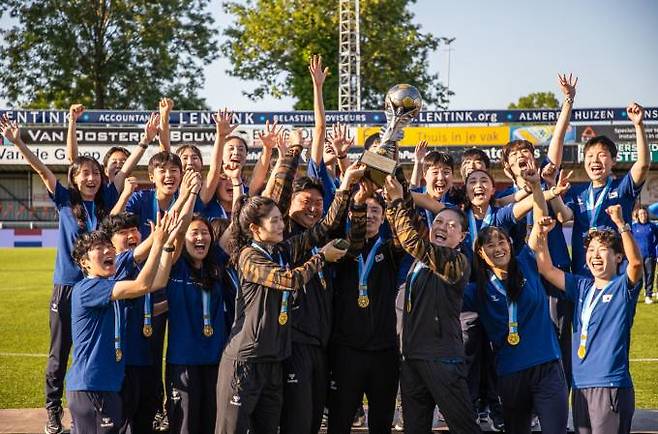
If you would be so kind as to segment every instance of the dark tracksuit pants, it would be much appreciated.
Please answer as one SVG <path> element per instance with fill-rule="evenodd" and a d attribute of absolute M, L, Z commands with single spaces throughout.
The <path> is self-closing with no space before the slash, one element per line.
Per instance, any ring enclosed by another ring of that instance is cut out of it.
<path fill-rule="evenodd" d="M 252 432 L 258 434 L 277 434 L 283 402 L 283 371 L 281 362 L 252 362 L 231 360 L 227 357 L 223 357 L 220 363 L 219 376 L 217 387 L 217 415 L 215 427 L 215 434 L 228 434 Z"/>
<path fill-rule="evenodd" d="M 72 419 L 72 423 L 71 434 L 111 434 L 118 433 L 121 426 L 122 416 L 122 404 L 120 394 L 115 392 L 67 391 L 67 395 L 68 407 L 71 413 Z"/>
<path fill-rule="evenodd" d="M 214 433 L 217 408 L 216 401 L 216 393 L 218 370 L 218 365 L 183 365 L 167 364 L 167 410 L 169 422 L 169 433 L 174 434 L 207 434 Z"/>
<path fill-rule="evenodd" d="M 558 359 L 507 375 L 499 376 L 498 383 L 503 406 L 503 413 L 505 425 L 505 431 L 509 434 L 530 434 L 532 416 L 533 412 L 538 415 L 543 433 L 550 434 L 565 434 L 567 429 L 568 407 L 567 387 L 562 366 Z"/>
<path fill-rule="evenodd" d="M 153 362 L 153 367 L 151 374 L 156 385 L 157 397 L 160 403 L 160 408 L 164 409 L 166 396 L 165 385 L 163 381 L 163 362 L 164 346 L 168 317 L 167 313 L 152 317 L 153 335 L 149 338 L 151 354 Z M 162 296 L 152 298 L 154 303 L 164 300 Z"/>
<path fill-rule="evenodd" d="M 45 376 L 46 409 L 54 409 L 62 406 L 62 400 L 64 388 L 64 382 L 67 366 L 69 356 L 72 345 L 71 324 L 71 295 L 72 287 L 65 285 L 54 285 L 50 303 L 49 319 L 50 335 L 50 344 Z"/>
<path fill-rule="evenodd" d="M 160 385 L 160 381 L 155 381 L 152 366 L 126 366 L 124 381 L 121 392 L 121 396 L 123 408 L 123 423 L 120 432 L 122 434 L 131 434 L 150 433 L 152 430 L 152 426 L 155 414 L 161 407 L 161 400 L 157 392 Z"/>
<path fill-rule="evenodd" d="M 316 433 L 320 430 L 323 412 L 326 401 L 328 380 L 328 364 L 326 350 L 320 346 L 297 343 L 292 342 L 292 356 L 283 362 L 283 388 L 284 398 L 281 419 L 281 433 L 292 434 L 305 434 Z"/>
<path fill-rule="evenodd" d="M 397 349 L 378 351 L 363 351 L 336 345 L 330 351 L 330 381 L 328 434 L 347 434 L 351 432 L 351 427 L 355 413 L 362 400 L 364 392 L 368 400 L 368 425 L 370 433 L 390 433 L 395 409 L 395 401 L 398 387 L 399 369 L 399 355 Z"/>
<path fill-rule="evenodd" d="M 595 388 L 574 389 L 572 401 L 573 407 L 574 431 L 579 434 L 629 434 L 635 407 L 634 387 L 624 388 L 613 388 L 593 387 Z"/>
<path fill-rule="evenodd" d="M 644 259 L 644 278 L 645 296 L 650 297 L 653 295 L 654 279 L 655 275 L 656 261 L 656 257 L 648 257 Z"/>
<path fill-rule="evenodd" d="M 402 360 L 400 380 L 405 433 L 430 433 L 432 426 L 434 407 L 438 405 L 451 431 L 457 433 L 479 433 L 480 429 L 474 418 L 471 401 L 466 381 L 466 368 L 463 362 L 451 362 L 420 360 Z"/>
<path fill-rule="evenodd" d="M 564 371 L 568 389 L 571 388 L 572 373 L 571 364 L 571 353 L 572 333 L 571 324 L 573 316 L 573 303 L 565 298 L 558 289 L 545 282 L 546 289 L 549 295 L 549 313 L 555 328 L 562 356 L 561 360 Z M 570 272 L 570 266 L 558 266 L 558 268 L 565 272 Z"/>

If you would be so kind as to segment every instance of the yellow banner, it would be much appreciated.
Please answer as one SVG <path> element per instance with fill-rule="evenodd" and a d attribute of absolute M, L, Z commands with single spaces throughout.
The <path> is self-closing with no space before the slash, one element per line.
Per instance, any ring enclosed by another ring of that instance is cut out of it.
<path fill-rule="evenodd" d="M 403 129 L 404 133 L 404 137 L 399 144 L 402 146 L 415 146 L 422 140 L 426 140 L 429 146 L 443 146 L 502 145 L 508 143 L 510 138 L 510 129 L 507 125 L 498 127 L 408 127 Z M 357 128 L 357 143 L 362 146 L 366 138 L 373 134 L 381 131 L 381 127 L 369 127 L 365 128 Z"/>

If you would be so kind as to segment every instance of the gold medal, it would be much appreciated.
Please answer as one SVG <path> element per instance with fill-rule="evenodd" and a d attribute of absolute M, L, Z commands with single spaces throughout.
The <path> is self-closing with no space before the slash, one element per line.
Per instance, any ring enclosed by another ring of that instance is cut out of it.
<path fill-rule="evenodd" d="M 358 306 L 361 308 L 367 308 L 369 305 L 369 299 L 367 295 L 362 295 L 358 297 Z"/>
<path fill-rule="evenodd" d="M 578 349 L 578 350 L 577 354 L 580 360 L 584 359 L 586 354 L 586 346 L 581 344 Z"/>
<path fill-rule="evenodd" d="M 589 233 L 591 234 L 597 232 L 597 228 L 596 227 L 592 227 L 589 229 Z"/>
<path fill-rule="evenodd" d="M 209 337 L 210 337 L 213 335 L 214 331 L 212 326 L 210 325 L 204 325 L 203 330 L 203 332 L 204 336 Z"/>
<path fill-rule="evenodd" d="M 410 300 L 408 300 L 406 304 L 407 311 L 408 313 L 411 312 L 412 305 Z"/>
<path fill-rule="evenodd" d="M 123 354 L 121 349 L 119 348 L 115 348 L 115 358 L 116 362 L 120 362 L 122 360 Z"/>
<path fill-rule="evenodd" d="M 152 327 L 150 324 L 145 324 L 143 327 L 143 335 L 146 337 L 151 337 L 153 332 Z"/>
<path fill-rule="evenodd" d="M 514 332 L 513 333 L 509 333 L 507 337 L 507 341 L 510 345 L 515 346 L 519 344 L 520 342 L 520 336 L 518 333 Z"/>
<path fill-rule="evenodd" d="M 283 326 L 284 325 L 288 322 L 288 314 L 285 312 L 281 312 L 279 315 L 278 320 L 279 324 Z"/>

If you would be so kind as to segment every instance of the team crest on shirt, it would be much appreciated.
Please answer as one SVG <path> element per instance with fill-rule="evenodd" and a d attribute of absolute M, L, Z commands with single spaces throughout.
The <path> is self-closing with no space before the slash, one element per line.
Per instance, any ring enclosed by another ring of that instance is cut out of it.
<path fill-rule="evenodd" d="M 107 417 L 103 417 L 101 418 L 100 427 L 103 428 L 110 428 L 114 427 L 114 424 L 111 418 Z"/>
<path fill-rule="evenodd" d="M 231 405 L 239 406 L 243 405 L 242 404 L 240 400 L 240 396 L 238 395 L 233 395 L 230 402 Z"/>
<path fill-rule="evenodd" d="M 381 262 L 384 258 L 384 257 L 383 253 L 382 253 L 375 255 L 375 262 Z"/>
<path fill-rule="evenodd" d="M 171 396 L 172 401 L 179 401 L 181 398 L 180 392 L 176 389 L 172 389 Z"/>
<path fill-rule="evenodd" d="M 289 375 L 288 373 L 287 383 L 290 384 L 294 384 L 298 383 L 298 379 L 296 378 L 296 374 L 294 373 L 290 373 Z"/>
<path fill-rule="evenodd" d="M 604 294 L 602 297 L 602 303 L 608 303 L 612 300 L 613 294 Z"/>
<path fill-rule="evenodd" d="M 337 390 L 338 388 L 337 384 L 335 380 L 331 380 L 329 386 L 330 390 Z"/>
<path fill-rule="evenodd" d="M 619 197 L 619 194 L 617 190 L 612 190 L 614 191 L 610 191 L 610 193 L 608 195 L 608 199 L 614 199 Z"/>
<path fill-rule="evenodd" d="M 493 294 L 492 293 L 491 298 L 492 302 L 497 302 L 499 301 L 499 297 L 497 295 Z"/>

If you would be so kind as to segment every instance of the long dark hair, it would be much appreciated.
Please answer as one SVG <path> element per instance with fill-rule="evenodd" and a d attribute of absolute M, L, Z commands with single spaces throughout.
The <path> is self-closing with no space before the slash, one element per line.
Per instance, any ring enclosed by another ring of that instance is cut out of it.
<path fill-rule="evenodd" d="M 480 251 L 483 247 L 491 238 L 496 233 L 505 238 L 510 246 L 510 253 L 511 255 L 507 270 L 507 279 L 505 283 L 508 298 L 515 302 L 519 297 L 523 288 L 524 280 L 519 269 L 511 239 L 504 229 L 494 226 L 488 226 L 480 230 L 476 239 L 473 251 L 473 266 L 479 298 L 484 302 L 486 301 L 487 287 L 490 279 L 489 273 L 493 272 L 489 266 L 481 256 Z"/>
<path fill-rule="evenodd" d="M 251 231 L 249 225 L 253 223 L 260 226 L 261 219 L 267 216 L 277 204 L 272 199 L 262 196 L 256 196 L 250 197 L 243 195 L 238 198 L 232 212 L 232 222 L 231 231 L 232 231 L 228 248 L 232 263 L 237 267 L 240 251 L 252 241 Z"/>
<path fill-rule="evenodd" d="M 477 172 L 481 172 L 487 175 L 487 176 L 491 181 L 493 190 L 492 191 L 491 197 L 489 201 L 489 206 L 494 206 L 495 202 L 495 182 L 493 177 L 488 171 L 479 169 L 473 171 L 468 175 L 464 181 L 464 210 L 467 211 L 471 209 L 472 207 L 468 193 L 468 180 L 473 174 Z"/>
<path fill-rule="evenodd" d="M 199 269 L 190 266 L 190 276 L 192 281 L 207 291 L 211 291 L 214 287 L 214 283 L 222 280 L 223 270 L 217 259 L 217 247 L 215 244 L 215 235 L 211 223 L 204 217 L 200 214 L 196 213 L 192 217 L 190 223 L 197 221 L 202 222 L 207 228 L 211 237 L 210 247 L 206 256 L 202 262 L 202 267 Z M 182 257 L 191 266 L 191 258 L 185 247 L 182 248 Z"/>
<path fill-rule="evenodd" d="M 73 161 L 68 170 L 68 181 L 72 212 L 77 222 L 79 228 L 79 232 L 87 232 L 86 210 L 84 208 L 83 200 L 79 189 L 74 179 L 80 172 L 85 164 L 90 164 L 99 171 L 101 179 L 101 183 L 97 192 L 94 198 L 95 210 L 95 214 L 98 222 L 101 222 L 109 213 L 105 205 L 103 198 L 103 187 L 108 181 L 103 169 L 99 162 L 92 158 L 84 156 L 78 156 Z"/>

